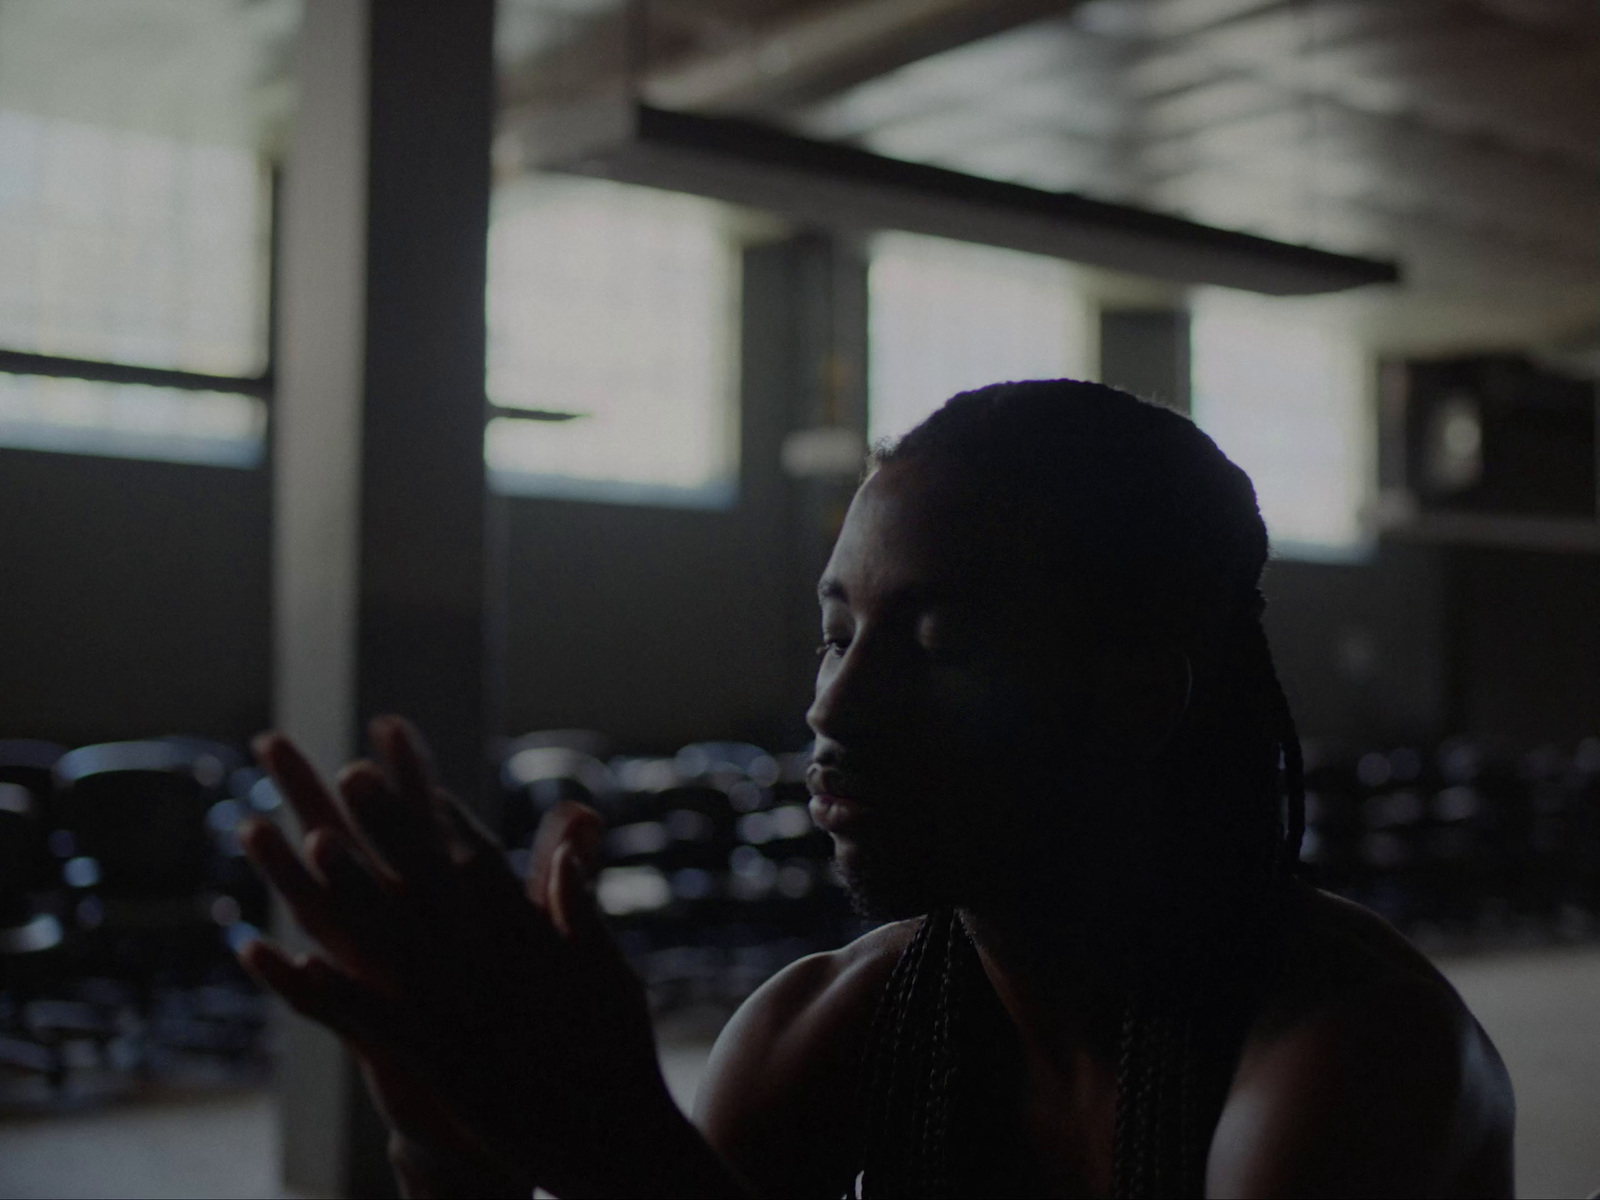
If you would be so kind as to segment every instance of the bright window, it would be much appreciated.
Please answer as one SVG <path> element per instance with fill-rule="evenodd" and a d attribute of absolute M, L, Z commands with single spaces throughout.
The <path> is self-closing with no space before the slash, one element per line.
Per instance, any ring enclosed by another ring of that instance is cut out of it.
<path fill-rule="evenodd" d="M 1363 519 L 1373 494 L 1375 430 L 1365 359 L 1358 343 L 1319 302 L 1267 298 L 1219 289 L 1204 289 L 1196 295 L 1192 313 L 1192 404 L 1195 420 L 1253 480 L 1275 552 L 1283 557 L 1338 558 L 1361 554 L 1370 535 Z"/>
<path fill-rule="evenodd" d="M 258 375 L 265 366 L 268 178 L 253 151 L 0 110 L 0 345 L 7 349 L 221 375 Z"/>
<path fill-rule="evenodd" d="M 880 235 L 874 242 L 869 278 L 869 436 L 874 442 L 904 434 L 957 392 L 1001 381 L 1046 378 L 1081 378 L 1090 373 L 1089 308 L 1067 263 L 1041 256 L 923 236 L 895 233 Z"/>
<path fill-rule="evenodd" d="M 289 85 L 283 66 L 300 17 L 296 0 L 261 0 L 243 7 L 204 0 L 118 0 L 117 4 L 8 2 L 0 4 L 0 373 L 0 446 L 241 466 L 263 457 L 268 369 L 271 189 L 265 145 L 275 140 L 288 110 Z"/>
<path fill-rule="evenodd" d="M 538 414 L 534 419 L 501 412 L 487 426 L 486 456 L 493 483 L 504 492 L 612 501 L 719 507 L 732 503 L 737 477 L 736 358 L 738 259 L 725 208 L 699 198 L 605 181 L 534 175 L 497 185 L 493 199 L 489 248 L 487 380 L 490 401 L 501 408 Z"/>
<path fill-rule="evenodd" d="M 255 467 L 263 457 L 267 414 L 266 405 L 260 398 L 232 393 L 109 383 L 73 378 L 0 374 L 0 445 L 28 449 L 240 467 Z"/>

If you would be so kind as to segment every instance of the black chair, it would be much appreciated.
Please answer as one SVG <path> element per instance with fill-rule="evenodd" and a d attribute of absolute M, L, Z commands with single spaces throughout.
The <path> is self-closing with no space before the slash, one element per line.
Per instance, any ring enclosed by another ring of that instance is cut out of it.
<path fill-rule="evenodd" d="M 30 739 L 0 740 L 0 1068 L 46 1077 L 58 1087 L 66 1079 L 61 1030 L 48 1018 L 51 999 L 71 976 L 63 928 L 59 864 L 49 847 L 51 829 L 52 769 L 65 750 L 53 743 Z"/>
<path fill-rule="evenodd" d="M 0 782 L 0 996 L 3 1015 L 0 1019 L 0 1065 L 15 1071 L 45 1076 L 57 1087 L 65 1080 L 65 1063 L 56 1029 L 40 1028 L 41 1005 L 67 975 L 63 954 L 63 930 L 58 915 L 38 908 L 29 885 L 35 871 L 37 853 L 45 838 L 30 792 L 19 783 Z"/>
<path fill-rule="evenodd" d="M 622 791 L 611 769 L 596 756 L 576 747 L 541 742 L 536 734 L 513 743 L 501 766 L 502 806 L 499 832 L 508 851 L 526 850 L 544 814 L 560 802 L 570 799 L 597 809 L 610 821 L 622 816 L 618 804 Z"/>
<path fill-rule="evenodd" d="M 227 779 L 227 768 L 206 748 L 179 739 L 92 745 L 67 753 L 55 767 L 59 817 L 76 844 L 78 856 L 66 864 L 65 877 L 80 898 L 75 910 L 86 946 L 85 972 L 125 985 L 146 1031 L 141 1065 L 149 1069 L 152 1055 L 173 1048 L 243 1055 L 255 1044 L 262 1014 L 254 1011 L 236 1028 L 223 1029 L 236 1014 L 230 1011 L 220 1022 L 201 1010 L 193 999 L 222 980 L 237 983 L 240 994 L 248 997 L 224 938 L 241 915 L 238 904 L 215 887 L 215 842 L 208 818 Z"/>
<path fill-rule="evenodd" d="M 46 893 L 60 886 L 57 858 L 49 848 L 49 835 L 55 829 L 53 769 L 66 750 L 55 743 L 33 739 L 0 739 L 0 793 L 10 789 L 14 807 L 26 807 L 31 811 L 24 834 L 30 844 L 15 865 L 30 892 Z"/>
<path fill-rule="evenodd" d="M 72 834 L 80 854 L 95 860 L 98 890 L 103 900 L 121 905 L 145 903 L 151 915 L 164 902 L 193 900 L 204 891 L 208 841 L 205 817 L 223 777 L 220 766 L 210 764 L 190 748 L 164 741 L 97 744 L 69 752 L 56 765 L 59 820 Z"/>

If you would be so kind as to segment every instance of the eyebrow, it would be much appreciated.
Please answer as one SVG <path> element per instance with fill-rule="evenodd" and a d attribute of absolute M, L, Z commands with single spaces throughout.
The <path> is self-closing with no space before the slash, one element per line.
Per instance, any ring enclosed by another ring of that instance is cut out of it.
<path fill-rule="evenodd" d="M 972 590 L 949 581 L 941 581 L 907 587 L 893 599 L 896 604 L 926 605 L 941 603 L 973 603 Z M 828 576 L 820 580 L 817 587 L 819 602 L 836 601 L 849 604 L 849 593 L 844 584 L 835 577 Z"/>

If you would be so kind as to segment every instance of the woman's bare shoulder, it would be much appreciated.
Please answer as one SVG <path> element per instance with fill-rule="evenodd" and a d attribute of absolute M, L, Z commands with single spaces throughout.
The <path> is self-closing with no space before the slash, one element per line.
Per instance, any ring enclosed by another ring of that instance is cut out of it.
<path fill-rule="evenodd" d="M 806 956 L 780 971 L 744 1002 L 718 1037 L 698 1094 L 693 1118 L 707 1138 L 763 1194 L 813 1194 L 848 1190 L 859 1134 L 856 1106 L 860 1068 L 877 1004 L 898 957 L 917 928 L 916 920 L 879 926 L 841 949 Z"/>
<path fill-rule="evenodd" d="M 1509 1079 L 1493 1044 L 1443 975 L 1393 927 L 1359 905 L 1307 888 L 1302 891 L 1283 978 L 1263 1006 L 1247 1040 L 1213 1149 L 1213 1165 L 1234 1187 L 1364 1193 L 1381 1184 L 1389 1195 L 1436 1189 L 1454 1192 L 1468 1173 L 1492 1194 L 1510 1186 L 1510 1143 L 1514 1109 Z"/>

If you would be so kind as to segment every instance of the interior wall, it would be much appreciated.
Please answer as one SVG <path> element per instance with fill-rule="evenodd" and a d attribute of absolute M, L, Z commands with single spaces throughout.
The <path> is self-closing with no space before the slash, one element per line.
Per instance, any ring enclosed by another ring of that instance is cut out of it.
<path fill-rule="evenodd" d="M 1265 621 L 1280 675 L 1303 736 L 1345 742 L 1399 742 L 1433 738 L 1445 732 L 1450 718 L 1450 660 L 1444 612 L 1445 578 L 1441 549 L 1430 546 L 1384 541 L 1369 561 L 1353 564 L 1277 560 L 1269 564 L 1262 586 L 1268 601 Z"/>
<path fill-rule="evenodd" d="M 816 618 L 810 543 L 821 545 L 818 521 L 838 507 L 783 476 L 778 455 L 786 432 L 816 420 L 817 345 L 804 314 L 805 281 L 818 260 L 792 241 L 751 249 L 745 262 L 741 489 L 735 508 L 711 511 L 515 498 L 505 500 L 507 614 L 503 732 L 581 726 L 605 731 L 623 749 L 666 750 L 695 739 L 739 736 L 782 749 L 802 745 Z M 268 473 L 0 449 L 0 736 L 40 736 L 72 744 L 183 731 L 242 741 L 270 719 Z M 1268 632 L 1301 729 L 1310 738 L 1374 744 L 1433 738 L 1455 730 L 1566 742 L 1600 729 L 1600 557 L 1391 542 L 1364 564 L 1274 561 L 1265 578 Z"/>
<path fill-rule="evenodd" d="M 68 744 L 184 732 L 240 741 L 267 725 L 269 689 L 268 472 L 0 449 L 0 736 L 39 736 Z"/>
<path fill-rule="evenodd" d="M 267 473 L 3 449 L 0 453 L 0 736 L 39 736 L 70 744 L 184 731 L 243 741 L 269 718 Z M 775 464 L 784 422 L 751 402 L 745 416 L 745 480 L 739 507 L 726 513 L 520 499 L 508 502 L 510 616 L 504 730 L 595 726 L 628 746 L 668 748 L 696 738 L 733 735 L 785 746 L 803 741 L 804 664 L 796 664 L 797 629 L 810 630 L 814 604 L 797 585 L 786 538 L 794 506 Z M 1273 562 L 1266 576 L 1268 632 L 1298 720 L 1309 737 L 1398 742 L 1459 730 L 1565 742 L 1600 730 L 1600 557 L 1386 543 L 1367 565 Z M 749 397 L 785 388 L 794 349 L 773 336 L 750 347 L 745 366 Z"/>
<path fill-rule="evenodd" d="M 1549 739 L 1566 742 L 1600 733 L 1600 554 L 1569 554 L 1463 547 L 1450 552 L 1447 619 L 1451 625 L 1453 724 L 1470 732 L 1503 735 L 1521 741 Z"/>

